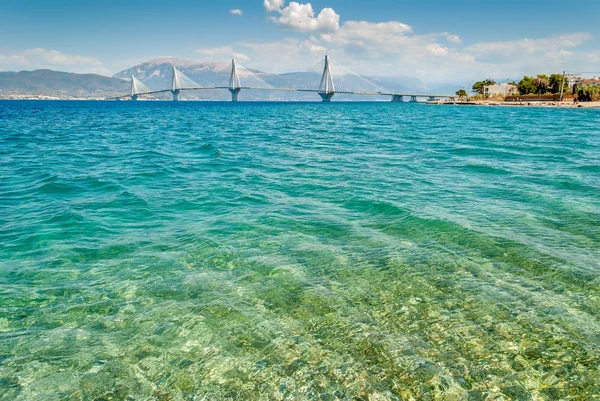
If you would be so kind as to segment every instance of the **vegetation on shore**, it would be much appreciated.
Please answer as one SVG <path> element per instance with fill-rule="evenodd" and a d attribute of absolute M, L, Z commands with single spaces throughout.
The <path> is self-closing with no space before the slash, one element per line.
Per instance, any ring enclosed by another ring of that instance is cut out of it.
<path fill-rule="evenodd" d="M 461 99 L 466 98 L 468 95 L 466 91 L 467 90 L 461 89 L 454 93 Z"/>
<path fill-rule="evenodd" d="M 596 101 L 600 100 L 600 87 L 591 85 L 580 85 L 575 88 L 575 93 L 573 93 L 573 89 L 569 87 L 568 81 L 563 74 L 552 74 L 549 76 L 544 74 L 540 74 L 536 76 L 525 76 L 517 83 L 514 82 L 508 83 L 516 86 L 520 96 L 528 97 L 532 97 L 556 95 L 574 95 L 579 101 Z M 502 95 L 491 95 L 484 94 L 484 87 L 497 84 L 493 79 L 487 79 L 475 83 L 471 89 L 474 94 L 473 99 L 493 98 L 495 99 L 506 98 Z M 462 97 L 459 92 L 465 92 L 464 97 L 466 97 L 466 91 L 462 90 L 455 93 L 460 97 Z"/>
<path fill-rule="evenodd" d="M 589 85 L 587 86 L 583 86 L 580 88 L 578 88 L 577 93 L 578 99 L 586 101 L 599 101 L 600 99 L 600 86 L 597 86 Z"/>
<path fill-rule="evenodd" d="M 472 88 L 472 92 L 481 95 L 485 94 L 484 93 L 484 87 L 486 86 L 495 85 L 496 83 L 497 82 L 491 79 L 487 79 L 483 81 L 479 81 L 474 84 Z"/>
<path fill-rule="evenodd" d="M 553 74 L 549 77 L 543 73 L 535 77 L 525 76 L 523 78 L 517 85 L 518 90 L 520 95 L 525 95 L 534 94 L 541 95 L 546 93 L 559 94 L 571 94 L 571 91 L 569 87 L 568 82 L 562 74 Z"/>

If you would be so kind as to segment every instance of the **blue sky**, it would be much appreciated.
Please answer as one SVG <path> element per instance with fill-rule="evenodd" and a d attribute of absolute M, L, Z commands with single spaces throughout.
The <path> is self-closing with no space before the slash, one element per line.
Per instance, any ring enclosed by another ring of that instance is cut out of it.
<path fill-rule="evenodd" d="M 600 75 L 600 0 L 584 0 L 568 3 L 554 0 L 536 1 L 429 0 L 411 1 L 389 0 L 325 0 L 290 2 L 282 0 L 222 0 L 218 1 L 188 0 L 169 1 L 75 0 L 1 0 L 0 5 L 0 70 L 15 70 L 43 68 L 75 72 L 95 72 L 109 75 L 151 58 L 170 56 L 205 61 L 224 61 L 233 56 L 249 67 L 271 72 L 302 70 L 328 53 L 338 61 L 358 72 L 368 74 L 414 76 L 433 82 L 492 77 L 517 77 L 525 74 L 548 73 L 565 70 Z"/>

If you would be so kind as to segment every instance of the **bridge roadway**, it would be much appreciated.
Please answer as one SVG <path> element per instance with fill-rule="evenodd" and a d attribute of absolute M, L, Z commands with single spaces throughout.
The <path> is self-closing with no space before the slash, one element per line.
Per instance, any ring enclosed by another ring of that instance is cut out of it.
<path fill-rule="evenodd" d="M 404 94 L 380 92 L 363 92 L 341 91 L 335 91 L 334 94 L 364 95 L 365 96 L 392 96 L 392 101 L 399 102 L 403 101 L 403 97 L 411 98 L 411 102 L 416 102 L 416 98 L 426 98 L 430 100 L 434 100 L 440 98 L 452 98 L 455 96 L 447 95 L 415 94 Z M 322 93 L 319 89 L 283 88 L 266 88 L 244 87 L 240 87 L 235 89 L 244 90 L 273 91 L 294 92 L 299 92 Z M 232 88 L 225 86 L 214 86 L 212 87 L 200 87 L 182 88 L 176 90 L 178 91 L 216 90 L 229 90 Z M 173 92 L 173 89 L 164 89 L 162 90 L 158 90 L 146 92 L 138 93 L 134 96 L 141 97 L 139 96 Z M 130 95 L 124 95 L 122 96 L 107 98 L 107 100 L 117 100 L 133 97 Z"/>

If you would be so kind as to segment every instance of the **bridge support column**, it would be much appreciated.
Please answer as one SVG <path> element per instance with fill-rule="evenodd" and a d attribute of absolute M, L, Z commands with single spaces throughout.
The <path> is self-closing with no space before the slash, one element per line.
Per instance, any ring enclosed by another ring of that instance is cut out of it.
<path fill-rule="evenodd" d="M 417 102 L 417 96 L 411 96 L 410 102 Z"/>
<path fill-rule="evenodd" d="M 334 92 L 326 93 L 321 93 L 320 91 L 319 95 L 321 96 L 323 102 L 331 102 L 331 98 L 333 97 L 335 93 Z"/>
<path fill-rule="evenodd" d="M 318 92 L 321 97 L 323 102 L 330 102 L 335 93 L 335 85 L 332 74 L 330 69 L 329 60 L 328 56 L 326 54 L 325 59 L 324 68 L 321 80 L 319 87 Z"/>
<path fill-rule="evenodd" d="M 229 88 L 229 90 L 232 96 L 232 102 L 238 102 L 239 100 L 239 94 L 241 90 L 241 88 L 237 88 L 233 89 L 234 88 Z"/>
<path fill-rule="evenodd" d="M 131 100 L 133 101 L 137 101 L 139 97 L 140 96 L 136 94 L 132 94 L 134 95 L 131 95 Z"/>
<path fill-rule="evenodd" d="M 404 102 L 403 96 L 401 95 L 393 95 L 392 98 L 392 102 Z"/>
<path fill-rule="evenodd" d="M 173 101 L 179 101 L 179 97 L 181 92 L 181 90 L 173 90 L 171 91 L 173 96 Z"/>
<path fill-rule="evenodd" d="M 434 96 L 429 96 L 428 100 L 431 101 L 435 101 L 436 100 Z"/>

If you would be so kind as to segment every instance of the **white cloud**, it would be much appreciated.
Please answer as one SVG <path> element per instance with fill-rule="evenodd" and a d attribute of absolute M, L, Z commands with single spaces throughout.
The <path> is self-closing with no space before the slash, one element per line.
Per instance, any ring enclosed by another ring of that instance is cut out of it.
<path fill-rule="evenodd" d="M 585 33 L 570 33 L 546 38 L 532 39 L 527 38 L 523 39 L 508 41 L 487 42 L 477 43 L 465 48 L 466 51 L 478 54 L 488 54 L 492 53 L 508 55 L 528 53 L 546 53 L 559 51 L 564 49 L 576 47 L 591 39 L 592 35 Z"/>
<path fill-rule="evenodd" d="M 263 5 L 264 3 L 265 10 L 268 12 L 281 10 L 285 2 L 284 0 L 264 0 Z"/>
<path fill-rule="evenodd" d="M 284 1 L 279 1 L 265 0 L 264 4 L 267 12 L 276 11 L 280 16 L 270 18 L 282 27 L 305 32 L 326 31 L 334 31 L 339 29 L 339 20 L 340 16 L 331 8 L 323 8 L 315 18 L 315 12 L 310 3 L 303 4 L 296 2 L 290 2 L 288 6 L 283 9 Z"/>
<path fill-rule="evenodd" d="M 592 38 L 592 34 L 577 32 L 538 38 L 526 38 L 508 41 L 483 42 L 472 44 L 462 49 L 464 53 L 472 55 L 474 62 L 467 64 L 462 72 L 476 78 L 488 77 L 509 78 L 516 78 L 526 75 L 535 75 L 541 73 L 549 74 L 572 69 L 574 60 L 577 59 L 577 69 L 588 71 L 595 67 L 593 58 L 586 57 L 595 51 L 577 49 Z"/>
<path fill-rule="evenodd" d="M 0 55 L 0 65 L 18 65 L 27 66 L 31 65 L 30 61 L 25 57 L 21 55 Z"/>
<path fill-rule="evenodd" d="M 278 71 L 297 70 L 299 65 L 305 65 L 328 52 L 335 60 L 364 74 L 421 76 L 425 81 L 446 81 L 460 79 L 479 79 L 483 77 L 513 78 L 525 74 L 547 73 L 569 69 L 575 56 L 581 64 L 578 68 L 593 68 L 600 57 L 600 48 L 579 50 L 579 46 L 590 40 L 592 36 L 587 33 L 566 33 L 538 39 L 528 39 L 475 43 L 463 47 L 463 37 L 447 32 L 416 33 L 410 25 L 400 21 L 340 21 L 340 17 L 333 9 L 325 8 L 317 15 L 310 3 L 290 2 L 286 7 L 285 0 L 264 0 L 265 10 L 273 15 L 270 19 L 282 27 L 302 32 L 314 33 L 309 40 L 294 39 L 290 38 L 262 44 L 244 44 L 252 58 L 263 69 L 272 66 Z M 263 64 L 262 56 L 270 57 L 270 61 Z"/>
<path fill-rule="evenodd" d="M 268 43 L 240 43 L 236 44 L 254 60 L 251 67 L 270 72 L 302 71 L 320 61 L 326 53 L 336 61 L 359 73 L 367 75 L 408 76 L 418 76 L 425 82 L 444 82 L 460 80 L 476 80 L 488 77 L 501 79 L 568 70 L 572 63 L 573 57 L 577 57 L 580 63 L 578 67 L 591 71 L 600 58 L 600 51 L 577 51 L 577 46 L 585 42 L 590 35 L 570 34 L 538 39 L 533 47 L 530 40 L 503 42 L 490 42 L 475 44 L 465 47 L 447 41 L 447 33 L 415 34 L 410 26 L 397 21 L 376 23 L 364 21 L 347 21 L 335 32 L 322 33 L 305 39 L 288 38 Z M 527 58 L 523 54 L 531 54 Z M 523 49 L 533 52 L 527 53 Z"/>
<path fill-rule="evenodd" d="M 578 56 L 591 64 L 597 65 L 600 64 L 600 50 L 593 52 L 587 52 L 581 55 Z M 600 71 L 595 74 L 600 75 Z"/>
<path fill-rule="evenodd" d="M 236 51 L 230 46 L 222 46 L 224 47 L 210 48 L 200 49 L 195 52 L 214 59 L 222 59 L 220 60 L 235 58 L 236 60 L 247 61 L 250 59 L 247 55 Z"/>
<path fill-rule="evenodd" d="M 372 22 L 368 21 L 347 21 L 339 26 L 339 16 L 332 10 L 336 22 L 327 30 L 319 29 L 311 6 L 293 2 L 278 11 L 279 16 L 273 19 L 280 24 L 287 26 L 292 25 L 298 31 L 321 31 L 307 40 L 286 39 L 268 43 L 255 44 L 245 43 L 237 45 L 248 48 L 248 54 L 252 54 L 253 68 L 276 72 L 304 70 L 302 68 L 316 63 L 327 53 L 336 61 L 343 64 L 360 73 L 372 75 L 415 75 L 418 69 L 425 72 L 429 79 L 446 79 L 450 74 L 443 70 L 444 66 L 461 63 L 472 63 L 474 57 L 438 43 L 439 38 L 446 40 L 447 33 L 416 35 L 411 26 L 399 21 Z M 295 19 L 290 17 L 293 13 Z M 291 21 L 296 21 L 294 26 Z"/>
<path fill-rule="evenodd" d="M 307 40 L 301 40 L 293 38 L 289 38 L 267 43 L 239 43 L 238 45 L 248 50 L 252 55 L 253 62 L 252 67 L 268 72 L 280 73 L 294 71 L 304 71 L 308 68 L 319 62 L 326 53 L 328 49 L 320 44 L 313 36 Z"/>
<path fill-rule="evenodd" d="M 387 43 L 391 44 L 400 40 L 400 36 L 412 31 L 412 27 L 406 24 L 397 21 L 375 23 L 363 21 L 346 21 L 337 32 L 321 34 L 321 38 L 326 42 L 344 45 L 345 44 L 364 44 L 365 42 L 374 43 Z"/>
<path fill-rule="evenodd" d="M 69 72 L 106 74 L 110 71 L 98 59 L 91 57 L 75 55 L 70 55 L 54 50 L 48 50 L 39 48 L 23 50 L 9 55 L 0 55 L 0 67 L 5 70 L 42 69 L 50 69 Z"/>
<path fill-rule="evenodd" d="M 449 52 L 448 48 L 440 46 L 440 45 L 436 43 L 432 43 L 427 45 L 427 51 L 433 55 L 438 56 L 444 56 L 448 55 Z"/>
<path fill-rule="evenodd" d="M 549 73 L 571 68 L 574 56 L 580 63 L 579 68 L 593 68 L 600 58 L 600 47 L 583 50 L 579 47 L 592 38 L 589 33 L 565 33 L 543 38 L 474 43 L 467 46 L 463 46 L 463 39 L 459 35 L 447 32 L 434 32 L 416 33 L 410 25 L 397 20 L 380 22 L 366 21 L 340 21 L 341 17 L 332 8 L 324 8 L 317 14 L 310 3 L 290 2 L 287 6 L 285 0 L 264 0 L 265 11 L 271 15 L 269 19 L 284 28 L 313 34 L 306 40 L 288 38 L 269 43 L 237 44 L 246 50 L 258 68 L 269 71 L 292 71 L 309 64 L 327 53 L 335 60 L 363 74 L 420 76 L 426 81 L 444 81 L 460 79 L 479 79 L 483 77 L 515 78 L 523 74 Z"/>
<path fill-rule="evenodd" d="M 240 9 L 231 9 L 230 12 L 230 14 L 235 15 L 241 16 L 243 13 L 244 12 Z"/>
<path fill-rule="evenodd" d="M 451 43 L 456 44 L 461 44 L 462 42 L 462 38 L 461 40 L 460 36 L 451 34 L 446 34 L 446 40 Z"/>

